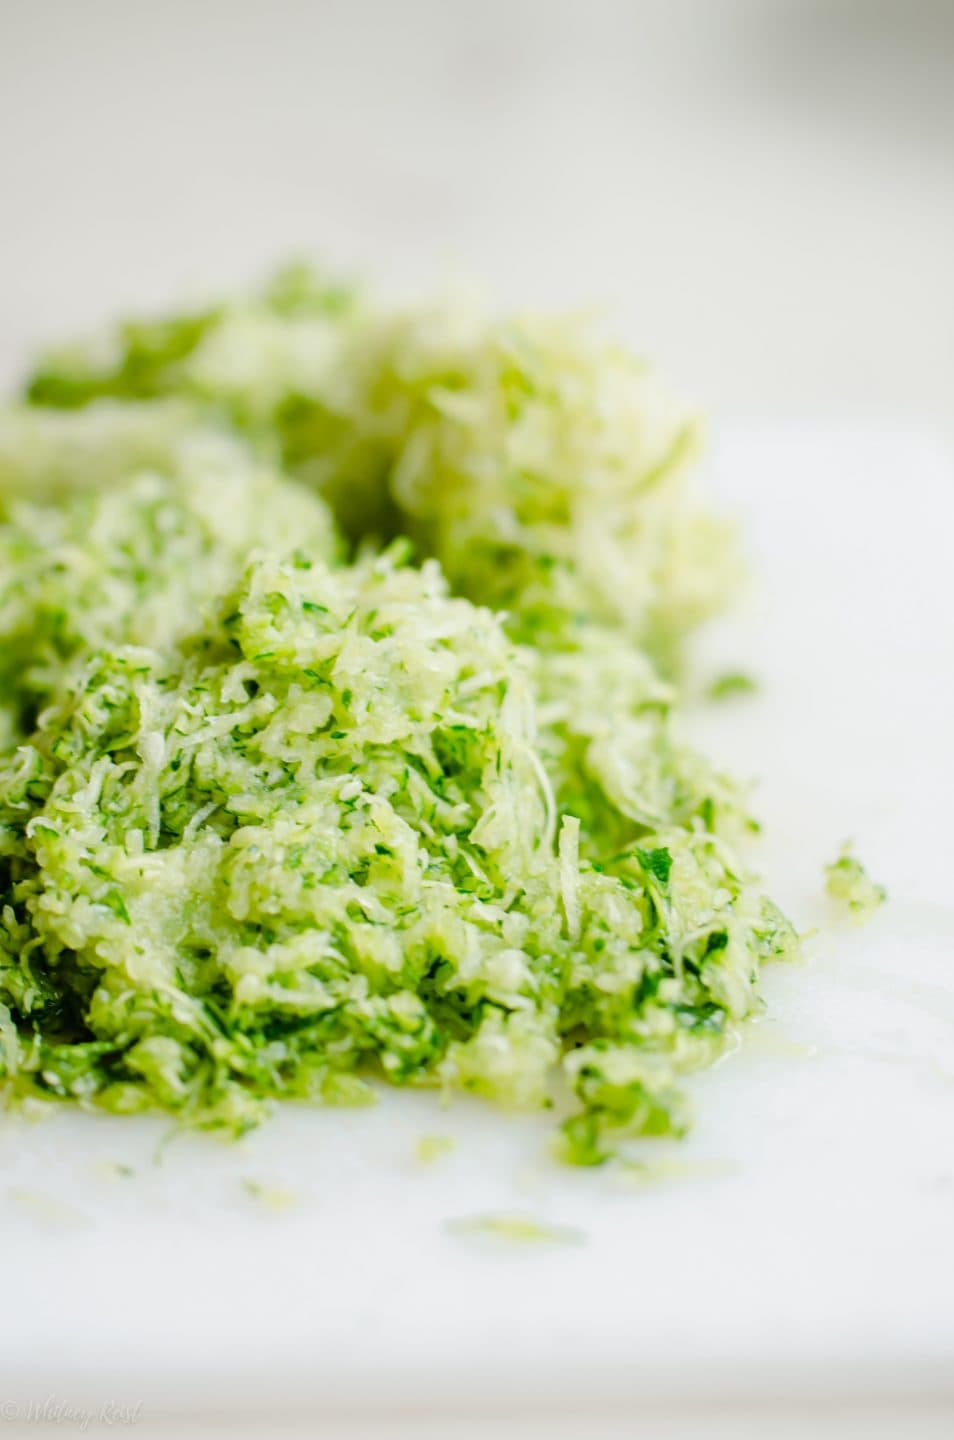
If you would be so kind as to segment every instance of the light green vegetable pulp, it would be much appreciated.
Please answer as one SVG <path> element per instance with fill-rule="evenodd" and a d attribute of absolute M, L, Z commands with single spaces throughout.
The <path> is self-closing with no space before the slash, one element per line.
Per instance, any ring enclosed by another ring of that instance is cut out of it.
<path fill-rule="evenodd" d="M 695 509 L 684 478 L 694 430 L 637 363 L 568 321 L 487 323 L 447 307 L 392 314 L 295 269 L 259 297 L 181 319 L 125 327 L 110 348 L 53 356 L 0 421 L 0 1065 L 9 1091 L 76 1099 L 124 1112 L 160 1105 L 191 1123 L 246 1127 L 277 1096 L 363 1101 L 376 1075 L 400 1084 L 463 1088 L 509 1104 L 562 1106 L 566 1158 L 595 1164 L 634 1134 L 680 1132 L 686 1121 L 679 1074 L 712 1060 L 755 1003 L 761 962 L 792 951 L 793 930 L 733 857 L 732 841 L 747 823 L 730 784 L 681 744 L 673 728 L 674 674 L 685 632 L 721 601 L 735 562 L 724 527 Z"/>
<path fill-rule="evenodd" d="M 830 900 L 858 921 L 869 918 L 887 899 L 887 890 L 871 878 L 862 864 L 846 844 L 836 860 L 825 866 L 825 888 Z"/>

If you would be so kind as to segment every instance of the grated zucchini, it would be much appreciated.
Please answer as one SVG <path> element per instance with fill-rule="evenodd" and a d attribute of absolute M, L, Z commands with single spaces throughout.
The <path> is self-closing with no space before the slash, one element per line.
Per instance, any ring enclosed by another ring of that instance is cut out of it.
<path fill-rule="evenodd" d="M 395 313 L 305 270 L 290 269 L 259 295 L 182 317 L 125 325 L 109 342 L 52 355 L 0 418 L 0 1064 L 8 1093 L 86 1102 L 124 1113 L 159 1106 L 190 1124 L 246 1129 L 282 1096 L 355 1103 L 374 1097 L 373 1081 L 473 1091 L 503 1104 L 561 1109 L 560 1150 L 571 1162 L 600 1164 L 632 1135 L 681 1133 L 688 1121 L 680 1075 L 717 1057 L 737 1023 L 756 1007 L 760 965 L 795 948 L 793 929 L 735 858 L 734 843 L 750 824 L 733 785 L 678 739 L 675 683 L 684 635 L 726 596 L 736 563 L 729 531 L 693 502 L 685 469 L 696 429 L 642 366 L 574 321 L 482 319 L 445 305 Z"/>

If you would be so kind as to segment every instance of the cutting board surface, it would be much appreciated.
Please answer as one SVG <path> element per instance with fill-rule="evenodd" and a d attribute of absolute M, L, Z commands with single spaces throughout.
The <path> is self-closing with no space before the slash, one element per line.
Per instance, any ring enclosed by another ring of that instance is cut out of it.
<path fill-rule="evenodd" d="M 767 1014 L 739 1052 L 693 1083 L 697 1125 L 683 1145 L 647 1144 L 642 1175 L 566 1170 L 547 1158 L 547 1120 L 503 1115 L 466 1099 L 442 1110 L 434 1096 L 387 1093 L 373 1110 L 287 1109 L 238 1145 L 198 1136 L 170 1138 L 167 1123 L 57 1112 L 39 1121 L 0 1116 L 0 1218 L 4 1243 L 2 1395 L 102 1397 L 106 1391 L 157 1407 L 275 1405 L 330 1412 L 523 1398 L 529 1403 L 663 1400 L 713 1394 L 943 1392 L 954 1366 L 954 788 L 954 594 L 949 538 L 954 520 L 954 469 L 942 441 L 912 430 L 768 425 L 735 425 L 716 441 L 706 481 L 742 517 L 754 578 L 743 605 L 699 643 L 699 674 L 742 668 L 759 677 L 757 696 L 692 710 L 691 735 L 731 770 L 758 780 L 753 802 L 767 829 L 753 857 L 799 926 L 819 927 L 803 963 L 766 974 Z M 832 928 L 822 897 L 822 868 L 847 837 L 892 899 L 866 928 Z M 548 1239 L 522 1242 L 458 1222 L 500 1215 L 528 1217 L 553 1230 Z M 452 1136 L 456 1147 L 425 1165 L 415 1154 L 421 1136 Z"/>

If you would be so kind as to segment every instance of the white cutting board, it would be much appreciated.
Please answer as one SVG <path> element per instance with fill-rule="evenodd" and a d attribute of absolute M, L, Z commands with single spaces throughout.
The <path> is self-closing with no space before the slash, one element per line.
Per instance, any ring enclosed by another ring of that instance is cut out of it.
<path fill-rule="evenodd" d="M 821 866 L 849 835 L 892 901 L 868 928 L 820 934 L 804 967 L 775 970 L 765 978 L 770 1010 L 749 1046 L 696 1083 L 697 1126 L 683 1147 L 646 1146 L 670 1170 L 647 1182 L 561 1168 L 546 1158 L 547 1122 L 509 1117 L 464 1100 L 441 1112 L 433 1096 L 386 1094 L 374 1111 L 287 1109 L 238 1147 L 200 1136 L 174 1139 L 156 1154 L 165 1123 L 59 1112 L 37 1123 L 0 1116 L 0 1221 L 3 1239 L 0 1376 L 4 1418 L 44 1395 L 96 1410 L 107 1400 L 142 1404 L 142 1414 L 275 1407 L 322 1416 L 379 1410 L 413 1415 L 441 1407 L 671 1404 L 699 1398 L 952 1398 L 954 1375 L 954 735 L 954 468 L 940 438 L 884 428 L 736 426 L 719 440 L 709 472 L 712 488 L 742 512 L 757 576 L 745 608 L 710 634 L 700 664 L 754 670 L 760 694 L 693 717 L 693 730 L 715 756 L 762 781 L 755 800 L 768 831 L 759 853 L 777 895 L 803 927 L 823 921 Z M 563 1242 L 527 1244 L 458 1232 L 446 1222 L 504 1211 L 572 1230 Z M 453 1134 L 457 1150 L 427 1166 L 414 1157 L 419 1136 Z"/>

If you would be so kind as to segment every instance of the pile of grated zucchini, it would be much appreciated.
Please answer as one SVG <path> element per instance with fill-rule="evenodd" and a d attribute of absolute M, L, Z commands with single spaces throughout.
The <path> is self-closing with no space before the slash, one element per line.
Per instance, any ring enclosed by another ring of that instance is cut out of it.
<path fill-rule="evenodd" d="M 731 846 L 749 824 L 731 784 L 677 738 L 673 683 L 685 634 L 723 601 L 736 564 L 729 532 L 694 505 L 685 477 L 695 429 L 640 364 L 575 320 L 487 320 L 449 305 L 391 311 L 297 266 L 252 298 L 157 322 L 129 323 L 104 342 L 51 355 L 0 418 L 0 1072 L 7 1095 L 66 1098 L 124 1113 L 161 1106 L 189 1124 L 247 1128 L 280 1096 L 356 1103 L 374 1096 L 374 1081 L 475 1092 L 507 1105 L 556 1105 L 565 1158 L 598 1164 L 634 1135 L 680 1133 L 687 1120 L 679 1076 L 714 1059 L 757 1001 L 760 964 L 794 948 L 793 929 L 740 865 Z"/>

